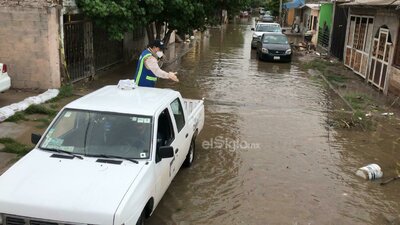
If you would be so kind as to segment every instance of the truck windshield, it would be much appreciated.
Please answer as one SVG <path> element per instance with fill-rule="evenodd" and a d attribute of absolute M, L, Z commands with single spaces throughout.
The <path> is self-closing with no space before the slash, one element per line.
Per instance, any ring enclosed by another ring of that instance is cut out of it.
<path fill-rule="evenodd" d="M 122 114 L 65 109 L 48 131 L 40 144 L 40 148 L 47 150 L 60 150 L 82 155 L 91 156 L 99 155 L 121 157 L 129 159 L 143 159 L 149 157 L 151 140 L 152 117 L 146 116 Z"/>

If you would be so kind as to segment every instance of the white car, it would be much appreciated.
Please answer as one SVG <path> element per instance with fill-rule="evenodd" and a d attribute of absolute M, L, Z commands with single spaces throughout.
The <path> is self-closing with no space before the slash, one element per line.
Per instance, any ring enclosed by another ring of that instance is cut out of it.
<path fill-rule="evenodd" d="M 11 86 L 11 80 L 9 76 L 8 77 L 7 69 L 7 65 L 2 63 L 0 63 L 0 92 L 2 92 L 8 90 Z"/>
<path fill-rule="evenodd" d="M 266 33 L 282 33 L 282 29 L 280 25 L 277 23 L 272 23 L 258 22 L 255 27 L 256 28 L 252 28 L 253 32 L 254 30 L 251 45 L 252 49 L 257 47 L 257 43 L 260 39 L 263 34 Z"/>
<path fill-rule="evenodd" d="M 182 165 L 188 167 L 193 163 L 196 138 L 203 128 L 204 120 L 204 109 L 203 100 L 195 100 L 183 99 L 179 92 L 168 89 L 138 87 L 132 90 L 122 90 L 115 86 L 106 86 L 65 106 L 59 113 L 42 136 L 32 135 L 32 142 L 37 143 L 34 149 L 15 164 L 0 177 L 0 225 L 37 224 L 63 224 L 127 225 L 144 224 L 144 219 L 151 215 Z"/>

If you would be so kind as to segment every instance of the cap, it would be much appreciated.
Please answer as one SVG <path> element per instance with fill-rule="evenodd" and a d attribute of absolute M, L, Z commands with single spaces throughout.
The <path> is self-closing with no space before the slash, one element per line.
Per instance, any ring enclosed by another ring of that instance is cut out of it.
<path fill-rule="evenodd" d="M 149 44 L 149 47 L 157 47 L 161 49 L 164 49 L 165 45 L 164 47 L 164 42 L 158 39 L 157 39 L 153 41 Z"/>

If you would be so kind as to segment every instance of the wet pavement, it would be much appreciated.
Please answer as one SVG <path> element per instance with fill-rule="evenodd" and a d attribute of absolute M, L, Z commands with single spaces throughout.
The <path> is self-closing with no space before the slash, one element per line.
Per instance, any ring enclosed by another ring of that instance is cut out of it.
<path fill-rule="evenodd" d="M 330 112 L 335 96 L 322 84 L 310 78 L 308 74 L 299 68 L 301 62 L 294 60 L 292 64 L 259 62 L 250 47 L 252 35 L 251 22 L 243 20 L 220 29 L 216 28 L 203 35 L 196 47 L 174 64 L 170 65 L 168 69 L 178 71 L 181 82 L 177 84 L 161 81 L 158 86 L 178 89 L 185 97 L 192 98 L 205 97 L 206 121 L 204 129 L 197 141 L 195 163 L 191 168 L 181 170 L 174 180 L 152 216 L 147 222 L 154 225 L 165 224 L 305 224 L 390 224 L 400 212 L 400 201 L 399 183 L 394 182 L 385 186 L 380 186 L 378 182 L 365 181 L 353 175 L 358 168 L 374 161 L 381 165 L 387 178 L 395 175 L 400 166 L 397 161 L 399 159 L 396 121 L 391 130 L 381 127 L 374 131 L 366 132 L 335 130 L 329 126 Z"/>

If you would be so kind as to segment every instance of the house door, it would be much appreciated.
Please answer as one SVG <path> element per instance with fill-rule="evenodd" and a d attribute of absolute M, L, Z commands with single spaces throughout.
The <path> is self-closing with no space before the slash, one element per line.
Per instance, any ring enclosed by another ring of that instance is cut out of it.
<path fill-rule="evenodd" d="M 381 90 L 385 90 L 387 72 L 388 68 L 389 60 L 389 56 L 392 44 L 390 38 L 389 30 L 385 28 L 380 28 L 378 32 L 373 41 L 373 46 L 369 77 L 368 81 Z"/>
<path fill-rule="evenodd" d="M 367 76 L 367 71 L 368 67 L 369 55 L 372 35 L 373 25 L 373 18 L 366 16 L 357 16 L 353 15 L 349 18 L 348 29 L 348 33 L 346 45 L 345 50 L 345 58 L 344 62 L 345 66 L 350 68 L 357 74 L 364 78 L 368 77 Z"/>

